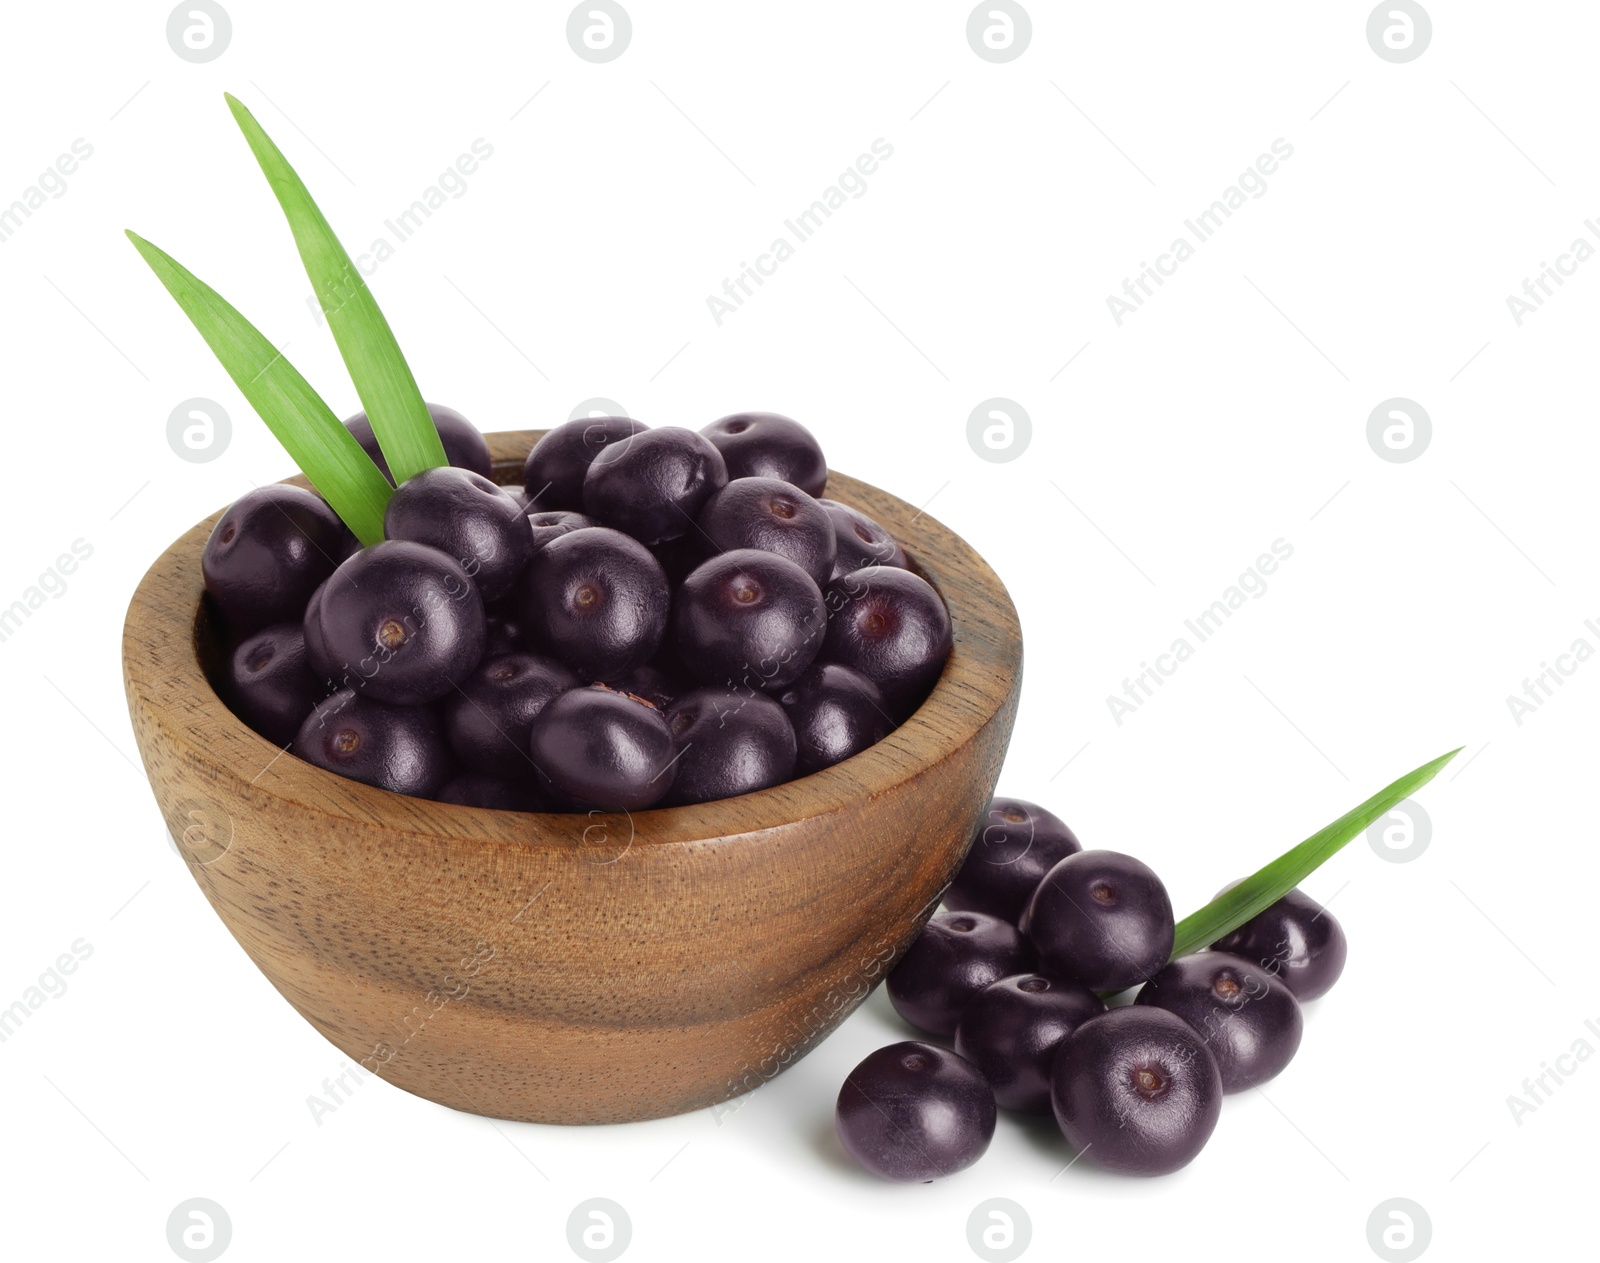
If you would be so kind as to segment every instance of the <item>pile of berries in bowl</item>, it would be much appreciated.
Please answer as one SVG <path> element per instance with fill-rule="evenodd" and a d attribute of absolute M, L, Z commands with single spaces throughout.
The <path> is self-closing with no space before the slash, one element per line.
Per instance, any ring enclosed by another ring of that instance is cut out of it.
<path fill-rule="evenodd" d="M 1176 934 L 1172 906 L 1160 878 L 1137 858 L 1107 850 L 1085 850 L 1062 820 L 1030 802 L 997 797 L 943 903 L 886 979 L 889 998 L 905 1021 L 952 1046 L 909 1040 L 874 1051 L 850 1073 L 837 1099 L 837 1131 L 844 1148 L 867 1170 L 893 1180 L 927 1181 L 965 1169 L 985 1153 L 997 1125 L 997 1109 L 1054 1116 L 1070 1148 L 1107 1170 L 1140 1175 L 1163 1175 L 1187 1165 L 1207 1143 L 1217 1122 L 1223 1095 L 1260 1085 L 1283 1070 L 1300 1046 L 1303 1003 L 1326 993 L 1342 973 L 1347 951 L 1343 930 L 1326 910 L 1296 889 L 1205 950 L 1171 960 Z M 1133 1003 L 1110 1008 L 1105 1001 L 1138 986 Z"/>
<path fill-rule="evenodd" d="M 886 530 L 853 508 L 824 498 L 828 468 L 814 436 L 796 421 L 771 413 L 733 414 L 696 431 L 612 417 L 574 420 L 546 433 L 528 453 L 521 490 L 495 485 L 484 436 L 454 410 L 428 405 L 450 464 L 418 472 L 395 488 L 384 515 L 384 541 L 363 548 L 320 495 L 288 484 L 255 489 L 221 515 L 201 561 L 211 612 L 232 648 L 218 690 L 237 715 L 268 740 L 329 771 L 392 791 L 469 806 L 522 811 L 615 811 L 698 803 L 754 792 L 831 766 L 878 742 L 916 710 L 937 679 L 953 644 L 946 605 Z M 389 471 L 364 413 L 345 423 L 387 477 Z"/>

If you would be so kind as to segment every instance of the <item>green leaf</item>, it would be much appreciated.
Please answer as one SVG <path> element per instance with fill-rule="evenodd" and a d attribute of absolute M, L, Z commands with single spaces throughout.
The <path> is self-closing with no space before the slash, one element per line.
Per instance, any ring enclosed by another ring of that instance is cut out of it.
<path fill-rule="evenodd" d="M 365 546 L 382 541 L 384 511 L 394 488 L 331 409 L 275 346 L 220 295 L 156 246 L 129 230 L 127 236 L 203 337 L 230 376 L 307 477 Z"/>
<path fill-rule="evenodd" d="M 1333 854 L 1429 781 L 1460 752 L 1460 747 L 1408 773 L 1177 924 L 1172 960 L 1196 951 L 1217 941 L 1285 896 Z"/>
<path fill-rule="evenodd" d="M 446 454 L 413 375 L 370 289 L 296 172 L 248 109 L 230 94 L 224 96 L 286 216 L 308 276 L 397 485 L 424 469 L 448 464 Z"/>

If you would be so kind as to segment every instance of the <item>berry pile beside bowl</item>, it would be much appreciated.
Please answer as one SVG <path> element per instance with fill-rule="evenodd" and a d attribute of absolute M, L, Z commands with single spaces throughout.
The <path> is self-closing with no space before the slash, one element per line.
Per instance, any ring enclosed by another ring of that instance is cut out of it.
<path fill-rule="evenodd" d="M 221 689 L 231 709 L 260 734 L 323 769 L 395 792 L 470 806 L 527 811 L 613 811 L 698 803 L 757 791 L 832 766 L 880 740 L 916 710 L 939 676 L 953 643 L 946 605 L 884 528 L 851 507 L 824 498 L 828 468 L 815 438 L 799 423 L 774 413 L 733 414 L 696 431 L 612 417 L 574 420 L 547 433 L 528 453 L 521 490 L 494 484 L 486 440 L 459 412 L 428 406 L 450 464 L 421 471 L 396 487 L 384 515 L 384 540 L 365 549 L 316 493 L 283 484 L 253 490 L 221 515 L 201 561 L 212 612 L 232 647 Z M 361 414 L 345 424 L 387 475 L 371 426 Z"/>
<path fill-rule="evenodd" d="M 1338 980 L 1348 952 L 1342 928 L 1326 910 L 1296 889 L 1205 950 L 1171 960 L 1176 928 L 1167 889 L 1149 868 L 1133 857 L 1106 850 L 1085 850 L 1061 819 L 1028 801 L 996 797 L 944 899 L 947 910 L 934 915 L 886 980 L 889 999 L 905 1021 L 951 1046 L 913 1040 L 878 1049 L 851 1072 L 837 1099 L 839 1141 L 862 1167 L 888 1179 L 927 1181 L 967 1168 L 987 1151 L 1001 1110 L 1054 1116 L 1070 1149 L 1091 1163 L 1124 1174 L 1161 1175 L 1187 1165 L 1211 1138 L 1223 1096 L 1265 1083 L 1286 1068 L 1302 1041 L 1302 1003 L 1322 995 Z M 1132 1004 L 1108 1008 L 1106 1000 L 1138 985 Z"/>

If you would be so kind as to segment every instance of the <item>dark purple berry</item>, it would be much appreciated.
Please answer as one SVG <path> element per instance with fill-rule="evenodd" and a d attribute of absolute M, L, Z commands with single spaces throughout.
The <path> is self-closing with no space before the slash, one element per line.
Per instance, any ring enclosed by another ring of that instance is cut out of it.
<path fill-rule="evenodd" d="M 906 1041 L 876 1050 L 855 1067 L 843 1085 L 836 1104 L 836 1131 L 845 1150 L 865 1169 L 889 1180 L 926 1182 L 963 1170 L 981 1158 L 992 1138 L 998 1118 L 994 1096 L 978 1070 L 954 1053 L 924 1042 Z"/>
<path fill-rule="evenodd" d="M 793 778 L 795 762 L 795 736 L 782 707 L 764 693 L 706 687 L 688 692 L 674 701 L 667 713 L 667 723 L 680 752 L 671 801 L 675 804 L 692 804 L 727 798 L 767 788 Z"/>
<path fill-rule="evenodd" d="M 879 686 L 892 714 L 902 718 L 915 711 L 937 679 L 952 648 L 952 629 L 942 598 L 926 581 L 908 571 L 883 566 L 867 567 L 833 581 L 827 589 L 828 629 L 821 657 L 855 669 Z"/>
<path fill-rule="evenodd" d="M 1173 1172 L 1188 1164 L 1209 1140 L 1220 1113 L 1222 1088 L 1216 1063 L 1200 1037 L 1181 1019 L 1163 1010 L 1128 1005 L 1085 1021 L 1061 1042 L 1052 1071 L 1051 1100 L 1056 1119 L 1069 1144 L 1090 1161 L 1106 1169 L 1126 1174 L 1153 1176 Z"/>
<path fill-rule="evenodd" d="M 701 533 L 714 553 L 749 548 L 771 552 L 792 559 L 821 586 L 830 582 L 837 548 L 832 520 L 818 502 L 793 485 L 775 478 L 735 478 L 711 497 L 699 515 L 698 523 Z"/>
<path fill-rule="evenodd" d="M 954 1034 L 965 1005 L 984 988 L 1006 976 L 1026 972 L 1034 964 L 1034 953 L 1011 924 L 979 913 L 945 912 L 934 914 L 889 975 L 885 984 L 892 1004 L 904 1019 L 927 1033 L 947 1037 Z"/>
<path fill-rule="evenodd" d="M 527 517 L 531 532 L 533 551 L 538 552 L 553 539 L 577 529 L 600 526 L 598 522 L 577 512 L 563 510 L 531 511 Z"/>
<path fill-rule="evenodd" d="M 452 691 L 481 658 L 486 638 L 486 620 L 481 596 L 462 567 L 444 552 L 409 541 L 385 541 L 352 555 L 330 578 L 318 604 L 321 632 L 340 686 L 356 688 L 375 701 L 414 706 L 433 701 Z"/>
<path fill-rule="evenodd" d="M 1344 970 L 1348 948 L 1344 931 L 1332 914 L 1297 888 L 1213 945 L 1214 949 L 1240 956 L 1280 979 L 1302 1003 L 1326 994 Z"/>
<path fill-rule="evenodd" d="M 710 496 L 728 482 L 727 470 L 719 451 L 696 432 L 674 426 L 644 431 L 604 447 L 590 465 L 583 486 L 583 512 L 608 526 L 624 531 L 648 546 L 676 538 L 694 529 L 695 519 Z"/>
<path fill-rule="evenodd" d="M 1051 1068 L 1060 1043 L 1081 1023 L 1105 1011 L 1105 1004 L 1089 990 L 1077 984 L 1055 980 L 1029 972 L 1000 979 L 979 992 L 964 1006 L 955 1034 L 955 1050 L 981 1071 L 1002 1108 L 1029 1113 L 1047 1113 L 1051 1110 L 1050 1093 Z"/>
<path fill-rule="evenodd" d="M 391 540 L 407 540 L 437 548 L 457 561 L 476 584 L 484 601 L 495 601 L 508 592 L 533 555 L 533 540 L 524 510 L 505 490 L 479 474 L 452 467 L 436 467 L 420 472 L 402 484 L 391 498 L 384 517 L 385 536 Z"/>
<path fill-rule="evenodd" d="M 226 690 L 231 709 L 259 734 L 275 744 L 286 747 L 294 738 L 302 722 L 327 692 L 309 667 L 303 630 L 300 624 L 288 623 L 268 627 L 243 641 L 231 654 Z"/>
<path fill-rule="evenodd" d="M 492 477 L 492 460 L 485 437 L 472 423 L 454 409 L 430 403 L 426 406 L 436 428 L 450 466 L 466 469 L 487 478 Z M 343 422 L 386 477 L 393 481 L 393 477 L 366 413 L 362 411 Z"/>
<path fill-rule="evenodd" d="M 438 717 L 430 707 L 389 705 L 343 688 L 320 703 L 302 723 L 294 742 L 294 752 L 307 761 L 342 776 L 399 793 L 433 798 L 455 771 Z"/>
<path fill-rule="evenodd" d="M 530 783 L 499 778 L 478 772 L 466 772 L 457 775 L 444 785 L 436 796 L 438 801 L 469 807 L 506 811 L 535 812 L 546 810 L 545 804 Z"/>
<path fill-rule="evenodd" d="M 663 715 L 647 702 L 598 685 L 569 690 L 544 707 L 531 725 L 530 752 L 541 776 L 569 806 L 610 811 L 643 809 L 657 802 L 671 790 L 676 767 L 674 742 Z"/>
<path fill-rule="evenodd" d="M 1117 991 L 1146 981 L 1166 964 L 1175 941 L 1175 924 L 1168 893 L 1155 872 L 1133 857 L 1107 850 L 1091 850 L 1069 855 L 1050 868 L 1030 899 L 1018 926 L 1033 944 L 1046 971 L 1098 991 Z"/>
<path fill-rule="evenodd" d="M 779 688 L 796 679 L 811 663 L 821 646 L 827 624 L 822 594 L 815 582 L 796 563 L 772 553 L 743 549 L 718 555 L 695 569 L 678 590 L 674 612 L 674 641 L 679 657 L 703 682 L 734 688 Z"/>
<path fill-rule="evenodd" d="M 1284 984 L 1242 958 L 1219 952 L 1203 952 L 1174 961 L 1157 973 L 1141 989 L 1134 1003 L 1164 1009 L 1181 1018 L 1202 1037 L 1217 1062 L 1224 1093 L 1236 1092 L 1269 1081 L 1289 1064 L 1301 1041 L 1303 1022 L 1299 1002 Z"/>
<path fill-rule="evenodd" d="M 519 587 L 520 609 L 531 644 L 568 665 L 586 680 L 616 679 L 648 661 L 656 652 L 665 633 L 671 600 L 667 579 L 647 549 L 635 540 L 610 528 L 591 527 L 565 533 L 538 550 Z"/>
<path fill-rule="evenodd" d="M 201 554 L 205 586 L 231 635 L 242 637 L 271 624 L 299 620 L 312 594 L 349 553 L 355 541 L 337 515 L 319 496 L 299 487 L 274 483 L 248 492 L 221 515 Z"/>
<path fill-rule="evenodd" d="M 536 773 L 528 750 L 533 720 L 550 701 L 579 684 L 578 678 L 558 662 L 532 654 L 515 652 L 487 658 L 441 704 L 447 736 L 453 751 L 464 766 L 489 775 L 517 779 L 531 779 Z"/>
<path fill-rule="evenodd" d="M 870 680 L 847 667 L 829 663 L 815 663 L 781 692 L 779 699 L 787 712 L 797 741 L 797 775 L 805 776 L 840 762 L 882 740 L 894 728 L 880 690 Z"/>
<path fill-rule="evenodd" d="M 997 796 L 980 822 L 965 863 L 944 896 L 944 905 L 951 909 L 981 911 L 1016 923 L 1043 876 L 1060 860 L 1083 849 L 1073 833 L 1057 816 L 1029 801 Z"/>
<path fill-rule="evenodd" d="M 582 510 L 584 481 L 590 464 L 604 447 L 648 429 L 643 424 L 626 417 L 577 418 L 550 430 L 533 447 L 525 461 L 523 483 L 530 502 L 541 510 Z"/>
<path fill-rule="evenodd" d="M 307 659 L 307 667 L 323 687 L 324 695 L 334 688 L 334 678 L 337 667 L 327 647 L 321 621 L 321 599 L 327 585 L 325 580 L 313 593 L 306 605 L 301 622 Z"/>
<path fill-rule="evenodd" d="M 726 416 L 704 427 L 700 432 L 716 446 L 724 457 L 730 478 L 761 477 L 781 480 L 797 487 L 812 496 L 820 496 L 826 485 L 828 472 L 821 448 L 809 429 L 781 414 L 754 412 Z"/>
<path fill-rule="evenodd" d="M 877 565 L 904 569 L 908 567 L 908 560 L 903 550 L 886 529 L 856 509 L 828 499 L 819 499 L 819 503 L 829 515 L 835 531 L 836 555 L 831 577 L 835 579 L 865 567 Z"/>

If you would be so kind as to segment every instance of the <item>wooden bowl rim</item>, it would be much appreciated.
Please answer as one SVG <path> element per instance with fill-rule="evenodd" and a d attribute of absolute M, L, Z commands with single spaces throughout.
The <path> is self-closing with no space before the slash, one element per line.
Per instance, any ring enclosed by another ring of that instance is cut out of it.
<path fill-rule="evenodd" d="M 717 842 L 855 808 L 936 765 L 973 738 L 1007 703 L 1022 667 L 1022 642 L 1016 610 L 1001 580 L 971 546 L 936 519 L 885 491 L 830 470 L 826 497 L 861 509 L 891 532 L 913 558 L 915 569 L 939 590 L 951 615 L 954 645 L 940 678 L 920 708 L 885 739 L 840 764 L 769 789 L 708 803 L 627 813 L 631 843 L 648 846 Z M 187 747 L 201 753 L 209 769 L 233 777 L 245 798 L 293 802 L 318 812 L 442 842 L 570 849 L 588 838 L 584 815 L 498 811 L 411 798 L 336 775 L 282 751 L 236 718 L 214 690 L 201 665 L 196 640 L 203 586 L 202 549 L 226 506 L 185 532 L 155 560 L 132 595 L 124 631 L 123 658 L 130 703 Z M 519 485 L 523 459 L 543 430 L 488 432 L 496 481 Z M 964 571 L 977 581 L 947 582 L 946 571 Z M 148 651 L 136 655 L 135 627 Z M 283 481 L 309 487 L 299 474 Z"/>

